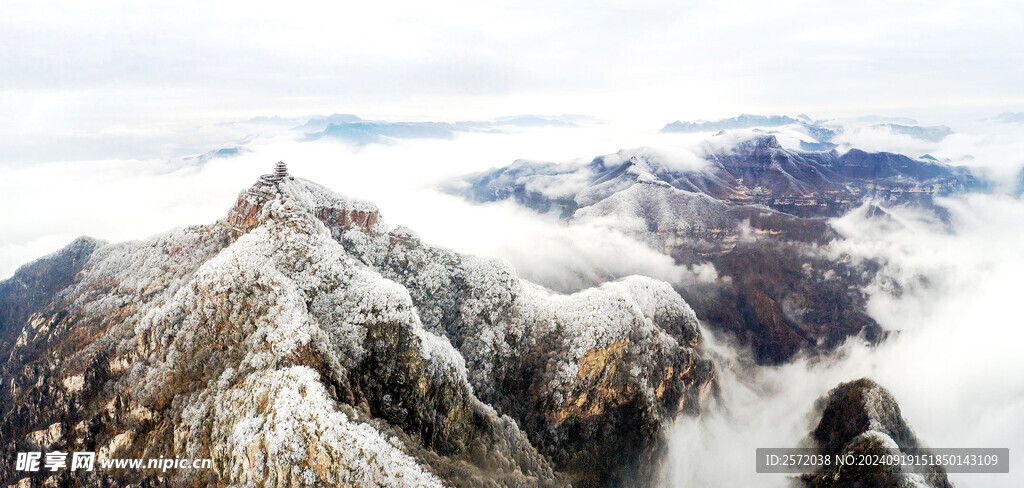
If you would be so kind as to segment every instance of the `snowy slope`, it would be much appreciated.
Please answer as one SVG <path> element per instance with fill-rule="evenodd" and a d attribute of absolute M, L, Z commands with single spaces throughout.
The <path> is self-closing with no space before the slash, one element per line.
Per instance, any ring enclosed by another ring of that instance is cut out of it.
<path fill-rule="evenodd" d="M 881 329 L 866 315 L 863 288 L 870 279 L 869 269 L 857 269 L 820 251 L 837 236 L 827 221 L 870 202 L 873 206 L 916 205 L 942 213 L 934 203 L 935 197 L 982 188 L 985 184 L 965 169 L 891 153 L 871 153 L 852 148 L 841 155 L 836 151 L 794 151 L 781 146 L 776 136 L 759 129 L 739 129 L 703 139 L 693 147 L 668 149 L 636 148 L 599 156 L 587 163 L 556 163 L 518 161 L 507 167 L 460 178 L 446 186 L 448 191 L 478 202 L 510 200 L 543 213 L 555 211 L 572 224 L 610 228 L 626 234 L 673 258 L 679 264 L 716 270 L 717 283 L 677 284 L 677 289 L 695 309 L 702 320 L 727 331 L 752 348 L 756 358 L 763 363 L 782 363 L 802 351 L 827 351 L 850 336 L 860 334 L 872 341 L 880 338 Z M 793 124 L 789 118 L 741 117 L 724 121 L 730 126 Z M 683 124 L 683 129 L 697 131 L 707 124 Z"/>
<path fill-rule="evenodd" d="M 373 204 L 344 198 L 319 185 L 301 179 L 264 177 L 244 193 L 222 222 L 176 230 L 141 241 L 83 247 L 82 241 L 17 273 L 0 287 L 24 286 L 40 288 L 26 310 L 23 294 L 2 294 L 0 331 L 17 339 L 0 343 L 5 358 L 0 391 L 3 447 L 99 451 L 102 456 L 212 458 L 212 470 L 169 472 L 171 484 L 231 486 L 493 486 L 598 485 L 646 471 L 641 461 L 658 447 L 662 423 L 681 412 L 696 413 L 713 380 L 710 361 L 702 357 L 696 316 L 670 285 L 637 276 L 572 295 L 559 295 L 519 279 L 506 263 L 462 255 L 423 244 L 407 229 L 388 230 Z M 76 265 L 45 283 L 27 281 L 27 272 L 43 273 L 77 255 Z M 145 471 L 115 474 L 115 486 L 152 479 Z M 23 475 L 4 466 L 0 478 L 13 484 Z M 69 480 L 69 472 L 57 472 L 50 481 Z"/>

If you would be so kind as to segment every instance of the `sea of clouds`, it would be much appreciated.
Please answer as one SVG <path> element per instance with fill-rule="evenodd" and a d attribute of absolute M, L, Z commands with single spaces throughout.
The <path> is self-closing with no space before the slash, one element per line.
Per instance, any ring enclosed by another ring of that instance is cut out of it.
<path fill-rule="evenodd" d="M 754 474 L 754 448 L 795 446 L 813 426 L 812 402 L 840 382 L 868 375 L 893 392 L 910 424 L 926 444 L 936 447 L 1010 447 L 1013 467 L 1024 462 L 1024 361 L 1019 303 L 1019 282 L 1024 273 L 1024 204 L 1014 190 L 1024 158 L 1023 125 L 976 122 L 937 143 L 922 141 L 849 121 L 849 128 L 835 138 L 837 143 L 872 150 L 900 151 L 914 157 L 925 154 L 982 171 L 996 183 L 993 193 L 943 199 L 951 217 L 947 222 L 908 208 L 892 209 L 892 220 L 868 220 L 857 210 L 833 223 L 845 239 L 831 244 L 832 252 L 885 263 L 870 292 L 869 313 L 893 335 L 877 348 L 852 340 L 833 358 L 797 361 L 781 367 L 756 367 L 724 338 L 708 334 L 708 346 L 718 360 L 722 396 L 701 417 L 680 419 L 670 427 L 669 446 L 661 481 L 666 486 L 785 486 L 786 477 Z M 164 133 L 151 141 L 142 136 L 121 153 L 103 148 L 104 159 L 66 156 L 50 162 L 27 159 L 0 162 L 0 261 L 0 278 L 10 277 L 19 265 L 56 250 L 82 234 L 112 241 L 141 238 L 178 226 L 213 222 L 225 215 L 237 195 L 280 160 L 286 161 L 293 175 L 313 180 L 343 194 L 376 202 L 387 224 L 409 226 L 428 242 L 464 252 L 507 259 L 522 277 L 560 291 L 572 291 L 623 275 L 643 274 L 684 286 L 691 280 L 715 279 L 714 269 L 678 267 L 665 255 L 607 227 L 567 224 L 555 215 L 541 215 L 510 203 L 474 204 L 436 189 L 453 177 L 509 164 L 518 159 L 580 164 L 598 155 L 642 151 L 684 168 L 699 168 L 701 155 L 734 142 L 735 135 L 656 134 L 659 123 L 643 126 L 588 122 L 578 126 L 518 128 L 456 133 L 451 138 L 385 139 L 380 143 L 353 144 L 324 137 L 311 142 L 295 129 L 297 120 L 261 120 L 222 124 L 209 129 L 220 139 L 196 128 L 181 136 L 173 148 L 136 158 L 136 146 L 174 139 Z M 1008 475 L 950 475 L 961 486 L 1016 486 Z M 784 146 L 793 147 L 808 136 L 798 127 L 770 128 Z M 235 154 L 216 158 L 218 148 Z"/>
<path fill-rule="evenodd" d="M 163 158 L 135 159 L 107 151 L 115 156 L 102 159 L 0 162 L 0 201 L 10 210 L 0 215 L 0 278 L 10 277 L 19 265 L 62 247 L 77 236 L 87 235 L 113 242 L 141 238 L 178 226 L 209 223 L 225 216 L 239 192 L 249 187 L 278 160 L 286 161 L 293 175 L 315 181 L 345 195 L 375 202 L 389 225 L 407 225 L 429 242 L 466 252 L 509 259 L 525 277 L 566 292 L 614 277 L 641 273 L 677 283 L 692 274 L 688 269 L 675 266 L 669 258 L 609 229 L 567 225 L 552 215 L 540 215 L 509 203 L 474 205 L 436 189 L 451 178 L 527 159 L 571 162 L 633 146 L 665 146 L 666 138 L 646 127 L 631 132 L 609 124 L 590 123 L 583 127 L 548 127 L 456 133 L 452 139 L 384 139 L 382 143 L 355 144 L 326 137 L 311 141 L 294 128 L 300 124 L 293 120 L 265 122 L 248 121 L 212 127 L 224 140 L 199 152 Z M 217 149 L 226 149 L 235 154 L 216 158 Z M 194 145 L 178 142 L 177 149 Z"/>
<path fill-rule="evenodd" d="M 865 219 L 863 211 L 853 212 L 834 223 L 846 239 L 832 244 L 833 252 L 879 260 L 885 264 L 870 292 L 869 314 L 893 335 L 875 348 L 853 339 L 833 357 L 814 360 L 802 359 L 780 367 L 754 367 L 722 339 L 709 336 L 709 346 L 717 356 L 723 397 L 699 418 L 680 418 L 670 429 L 670 446 L 663 472 L 662 486 L 786 486 L 790 481 L 784 475 L 754 474 L 754 450 L 759 447 L 795 447 L 818 421 L 812 409 L 813 401 L 841 382 L 869 376 L 894 393 L 904 417 L 925 445 L 933 447 L 1009 447 L 1012 467 L 1024 462 L 1024 354 L 1019 353 L 1024 336 L 1018 303 L 1021 277 L 1024 273 L 1024 200 L 1003 195 L 976 195 L 942 201 L 953 214 L 949 224 L 907 208 L 893 211 L 894 223 Z M 1011 487 L 1020 485 L 1014 474 L 950 474 L 957 486 Z"/>
<path fill-rule="evenodd" d="M 869 150 L 899 151 L 912 155 L 931 154 L 950 163 L 966 165 L 988 177 L 993 182 L 993 192 L 940 199 L 938 203 L 950 211 L 948 219 L 910 208 L 892 208 L 888 219 L 867 219 L 864 206 L 832 222 L 844 239 L 832 242 L 830 249 L 834 254 L 879 261 L 884 265 L 869 289 L 868 313 L 892 335 L 875 348 L 853 338 L 831 357 L 799 360 L 779 367 L 758 367 L 724 338 L 709 334 L 707 347 L 716 354 L 722 396 L 701 416 L 680 418 L 670 427 L 669 445 L 658 486 L 791 486 L 796 482 L 787 475 L 754 473 L 756 447 L 794 447 L 817 425 L 813 402 L 841 382 L 869 376 L 894 394 L 908 423 L 927 447 L 1009 447 L 1012 467 L 1024 463 L 1024 355 L 1020 353 L 1024 336 L 1019 301 L 1024 265 L 1024 202 L 1017 192 L 1024 153 L 1020 142 L 1021 126 L 975 124 L 985 132 L 954 134 L 939 142 L 925 142 L 872 127 L 848 130 L 836 140 Z M 949 474 L 956 486 L 1017 487 L 1021 478 L 1011 470 L 1011 474 Z"/>

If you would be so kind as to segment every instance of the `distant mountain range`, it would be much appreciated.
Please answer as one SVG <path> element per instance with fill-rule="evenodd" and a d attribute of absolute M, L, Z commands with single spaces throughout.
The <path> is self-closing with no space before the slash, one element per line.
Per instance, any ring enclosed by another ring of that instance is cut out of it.
<path fill-rule="evenodd" d="M 1024 112 L 1004 112 L 995 117 L 994 120 L 1004 123 L 1024 123 Z"/>
<path fill-rule="evenodd" d="M 641 148 L 598 157 L 589 162 L 564 164 L 518 161 L 510 166 L 456 179 L 446 189 L 476 202 L 511 200 L 540 212 L 557 212 L 569 222 L 605 224 L 625 232 L 673 257 L 679 263 L 693 265 L 710 262 L 725 279 L 713 285 L 696 284 L 677 288 L 708 324 L 728 330 L 742 342 L 751 345 L 758 360 L 767 363 L 783 362 L 801 350 L 828 349 L 851 335 L 862 334 L 869 340 L 879 339 L 882 330 L 866 315 L 863 289 L 871 275 L 823 252 L 822 247 L 837 237 L 827 221 L 869 203 L 870 215 L 883 215 L 885 205 L 917 205 L 943 212 L 934 206 L 934 197 L 984 188 L 985 184 L 965 169 L 891 153 L 870 153 L 855 149 L 839 155 L 836 151 L 801 152 L 782 148 L 774 135 L 756 135 L 731 146 L 709 143 L 703 157 L 704 165 L 682 164 L 656 151 Z"/>
<path fill-rule="evenodd" d="M 714 132 L 726 130 L 750 128 L 755 127 L 773 127 L 792 124 L 812 124 L 811 120 L 805 115 L 794 118 L 783 115 L 760 115 L 742 114 L 736 117 L 723 119 L 716 121 L 677 121 L 666 124 L 660 131 L 664 133 L 671 132 Z"/>
<path fill-rule="evenodd" d="M 417 138 L 450 139 L 458 132 L 498 132 L 511 128 L 564 127 L 576 127 L 580 123 L 595 123 L 595 118 L 579 115 L 544 116 L 534 115 L 523 115 L 502 117 L 490 120 L 447 122 L 383 121 L 365 120 L 352 114 L 335 114 L 327 117 L 313 118 L 296 129 L 304 133 L 305 140 L 314 140 L 322 138 L 333 138 L 360 145 L 385 142 L 389 139 L 413 139 Z"/>
<path fill-rule="evenodd" d="M 666 133 L 722 132 L 739 129 L 762 128 L 770 128 L 791 125 L 802 126 L 817 141 L 801 141 L 801 149 L 805 151 L 827 151 L 837 147 L 831 140 L 845 129 L 835 121 L 815 121 L 806 115 L 802 114 L 794 118 L 786 115 L 760 115 L 742 114 L 736 117 L 713 121 L 677 121 L 666 124 L 659 132 Z M 858 120 L 862 122 L 885 122 L 872 124 L 872 128 L 886 130 L 899 135 L 904 135 L 928 142 L 937 142 L 954 133 L 948 126 L 919 126 L 911 119 L 897 118 L 865 117 Z M 1000 116 L 1006 121 L 1013 121 L 1013 114 L 1004 114 Z"/>
<path fill-rule="evenodd" d="M 588 164 L 566 165 L 547 163 L 517 162 L 511 166 L 465 178 L 466 188 L 460 191 L 477 201 L 491 201 L 511 197 L 528 206 L 544 211 L 557 206 L 567 218 L 583 207 L 588 207 L 638 183 L 666 186 L 686 192 L 705 195 L 729 204 L 756 204 L 793 215 L 812 217 L 832 217 L 840 215 L 870 198 L 885 203 L 927 202 L 934 196 L 978 188 L 981 184 L 968 170 L 891 153 L 869 153 L 855 149 L 840 155 L 835 152 L 802 152 L 783 149 L 773 134 L 754 137 L 724 150 L 711 151 L 705 155 L 708 165 L 696 170 L 676 169 L 670 161 L 639 149 L 596 158 Z M 553 193 L 549 188 L 556 188 L 563 193 Z"/>
<path fill-rule="evenodd" d="M 925 127 L 919 126 L 912 126 L 890 123 L 888 124 L 879 124 L 871 127 L 887 129 L 896 134 L 907 135 L 913 138 L 929 142 L 937 142 L 954 133 L 948 126 L 929 126 Z"/>

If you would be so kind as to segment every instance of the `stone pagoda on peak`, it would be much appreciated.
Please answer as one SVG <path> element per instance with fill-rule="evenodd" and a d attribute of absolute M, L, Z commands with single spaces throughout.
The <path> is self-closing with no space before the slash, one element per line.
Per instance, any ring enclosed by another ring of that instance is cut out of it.
<path fill-rule="evenodd" d="M 286 164 L 282 161 L 278 161 L 275 166 L 274 172 L 270 174 L 265 174 L 260 177 L 260 183 L 268 186 L 272 185 L 274 186 L 288 178 L 288 173 Z"/>
<path fill-rule="evenodd" d="M 288 176 L 287 167 L 283 161 L 278 161 L 275 166 L 275 170 L 273 175 L 275 179 L 279 182 L 284 180 Z"/>

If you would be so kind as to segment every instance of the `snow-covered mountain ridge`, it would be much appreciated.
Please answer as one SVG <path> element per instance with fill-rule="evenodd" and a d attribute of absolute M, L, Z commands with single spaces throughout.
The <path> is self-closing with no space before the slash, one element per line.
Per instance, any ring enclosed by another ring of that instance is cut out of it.
<path fill-rule="evenodd" d="M 744 344 L 749 344 L 758 361 L 772 364 L 786 361 L 801 351 L 826 351 L 857 334 L 872 342 L 883 336 L 880 326 L 867 315 L 864 288 L 871 280 L 871 263 L 857 268 L 828 251 L 828 243 L 840 237 L 829 225 L 828 220 L 866 206 L 870 215 L 885 215 L 885 206 L 912 205 L 943 213 L 935 198 L 984 188 L 986 183 L 966 169 L 886 152 L 795 151 L 782 147 L 775 135 L 756 131 L 735 132 L 704 139 L 692 153 L 648 148 L 629 149 L 593 158 L 588 162 L 560 163 L 517 161 L 509 166 L 454 179 L 445 190 L 476 202 L 509 200 L 542 213 L 555 212 L 572 224 L 595 225 L 623 232 L 688 266 L 714 267 L 719 278 L 713 283 L 686 283 L 676 288 L 709 325 L 726 330 Z"/>
<path fill-rule="evenodd" d="M 342 197 L 313 182 L 269 174 L 243 193 L 222 222 L 179 229 L 141 241 L 110 244 L 85 239 L 23 268 L 0 286 L 0 353 L 3 357 L 0 417 L 4 456 L 20 450 L 95 450 L 102 456 L 212 458 L 212 470 L 117 473 L 115 485 L 161 480 L 176 486 L 443 486 L 596 486 L 649 472 L 664 422 L 681 413 L 695 414 L 715 383 L 711 363 L 703 354 L 696 315 L 669 284 L 635 276 L 566 296 L 520 280 L 509 265 L 425 245 L 408 228 L 387 229 L 373 204 Z M 64 471 L 51 475 L 48 482 L 97 483 L 101 480 Z M 3 466 L 0 478 L 11 484 L 26 475 Z M 50 472 L 30 475 L 42 482 Z"/>

